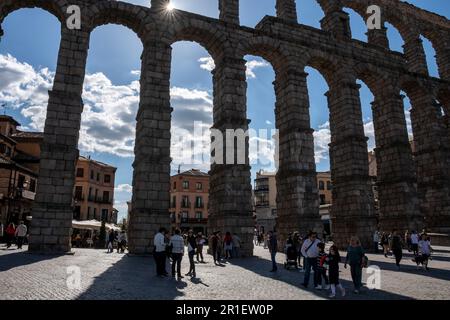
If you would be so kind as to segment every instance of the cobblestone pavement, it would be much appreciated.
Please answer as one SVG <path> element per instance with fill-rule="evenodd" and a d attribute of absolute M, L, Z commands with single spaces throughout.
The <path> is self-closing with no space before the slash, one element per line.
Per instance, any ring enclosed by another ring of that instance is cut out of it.
<path fill-rule="evenodd" d="M 222 267 L 214 265 L 211 256 L 205 255 L 207 264 L 196 264 L 198 278 L 192 280 L 186 276 L 181 282 L 170 278 L 159 278 L 155 276 L 153 257 L 134 257 L 116 253 L 108 254 L 103 250 L 81 249 L 73 249 L 75 255 L 55 256 L 45 256 L 29 254 L 25 251 L 8 250 L 0 246 L 0 299 L 233 299 L 263 300 L 268 299 L 328 299 L 328 292 L 302 288 L 303 273 L 293 270 L 288 271 L 283 268 L 284 254 L 278 254 L 279 270 L 275 275 L 269 272 L 271 265 L 268 251 L 256 246 L 254 258 L 231 260 Z M 349 269 L 345 269 L 341 265 L 341 279 L 348 292 L 344 299 L 450 299 L 450 247 L 437 247 L 428 271 L 418 269 L 411 260 L 411 255 L 405 252 L 402 269 L 397 270 L 393 258 L 386 258 L 382 255 L 368 255 L 371 263 L 381 268 L 381 288 L 373 290 L 366 289 L 359 295 L 353 294 Z M 81 289 L 69 289 L 67 285 L 68 269 L 71 265 L 81 267 Z M 188 272 L 188 259 L 186 255 L 183 260 L 182 271 Z"/>

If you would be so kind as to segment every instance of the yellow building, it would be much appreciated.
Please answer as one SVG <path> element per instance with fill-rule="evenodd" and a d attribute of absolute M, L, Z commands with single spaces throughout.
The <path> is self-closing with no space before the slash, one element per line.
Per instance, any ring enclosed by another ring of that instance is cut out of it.
<path fill-rule="evenodd" d="M 277 194 L 276 181 L 276 173 L 272 172 L 267 172 L 260 170 L 256 175 L 254 191 L 254 203 L 256 219 L 256 226 L 259 232 L 265 233 L 274 230 L 277 216 L 277 207 L 276 198 Z"/>
<path fill-rule="evenodd" d="M 108 223 L 117 223 L 117 210 L 113 209 L 114 199 L 114 188 L 116 168 L 98 161 L 93 160 L 89 157 L 84 157 L 80 156 L 77 163 L 76 172 L 76 182 L 74 192 L 74 220 L 90 220 L 94 219 L 100 221 L 104 220 Z"/>
<path fill-rule="evenodd" d="M 183 232 L 191 229 L 195 232 L 201 232 L 207 234 L 208 209 L 209 191 L 209 175 L 196 169 L 192 169 L 178 174 L 171 177 L 170 199 L 171 202 L 169 211 L 173 228 L 180 228 Z"/>

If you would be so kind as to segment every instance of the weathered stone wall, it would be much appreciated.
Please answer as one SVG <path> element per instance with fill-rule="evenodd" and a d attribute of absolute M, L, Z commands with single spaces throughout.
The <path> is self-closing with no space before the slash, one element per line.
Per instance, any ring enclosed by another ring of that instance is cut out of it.
<path fill-rule="evenodd" d="M 278 229 L 282 240 L 289 231 L 314 229 L 319 221 L 312 134 L 310 127 L 308 95 L 305 82 L 304 68 L 311 65 L 324 75 L 330 88 L 328 94 L 332 139 L 330 150 L 333 186 L 333 204 L 332 216 L 334 237 L 340 247 L 345 246 L 350 235 L 358 235 L 366 246 L 370 243 L 370 235 L 375 228 L 372 190 L 368 176 L 367 143 L 363 130 L 357 78 L 366 82 L 376 97 L 373 105 L 380 176 L 380 204 L 381 228 L 416 228 L 422 223 L 429 228 L 450 229 L 449 179 L 450 175 L 448 125 L 450 74 L 450 22 L 445 18 L 399 1 L 385 0 L 318 0 L 325 14 L 321 30 L 298 24 L 295 0 L 279 0 L 275 2 L 278 17 L 266 17 L 253 29 L 239 26 L 239 0 L 218 0 L 220 20 L 176 10 L 166 11 L 167 0 L 151 0 L 151 8 L 110 0 L 1 0 L 0 5 L 0 23 L 13 11 L 26 7 L 40 7 L 55 15 L 62 23 L 62 37 L 54 86 L 50 94 L 43 147 L 40 178 L 34 210 L 30 251 L 66 252 L 70 250 L 70 229 L 75 162 L 78 155 L 77 144 L 83 103 L 81 97 L 90 32 L 98 26 L 109 23 L 121 24 L 133 30 L 143 42 L 140 109 L 138 113 L 133 185 L 133 212 L 130 224 L 130 248 L 133 253 L 151 252 L 153 233 L 161 226 L 168 226 L 170 155 L 170 122 L 171 112 L 169 96 L 171 45 L 180 40 L 194 41 L 206 48 L 215 61 L 214 82 L 214 129 L 247 129 L 245 63 L 243 59 L 246 54 L 260 55 L 271 63 L 276 73 L 275 85 L 277 126 L 280 131 L 280 168 L 277 176 L 278 190 Z M 243 254 L 252 255 L 252 235 L 250 167 L 248 163 L 239 165 L 211 165 L 210 228 L 238 233 L 244 241 Z M 405 42 L 404 55 L 389 51 L 385 28 L 368 32 L 369 44 L 351 39 L 349 16 L 342 10 L 349 6 L 365 18 L 367 6 L 377 4 L 382 7 L 383 21 L 393 24 L 400 32 Z M 414 165 L 406 141 L 405 124 L 399 90 L 405 90 L 411 98 L 415 144 Z M 436 49 L 440 79 L 429 78 L 420 34 L 430 39 Z M 65 23 L 68 3 L 80 5 L 82 13 L 82 30 L 66 30 Z M 444 107 L 446 118 L 433 111 L 436 98 Z"/>

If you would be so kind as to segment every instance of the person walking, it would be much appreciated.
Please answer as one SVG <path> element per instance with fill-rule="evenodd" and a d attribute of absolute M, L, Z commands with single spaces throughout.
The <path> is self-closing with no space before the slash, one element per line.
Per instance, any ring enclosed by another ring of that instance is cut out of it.
<path fill-rule="evenodd" d="M 416 231 L 412 231 L 411 238 L 411 248 L 413 252 L 413 253 L 416 257 L 418 255 L 419 243 L 419 236 Z"/>
<path fill-rule="evenodd" d="M 269 271 L 271 272 L 275 272 L 277 271 L 276 256 L 276 255 L 278 248 L 277 238 L 274 232 L 270 231 L 268 234 L 268 237 L 267 242 L 269 250 L 271 257 L 272 265 L 272 269 Z"/>
<path fill-rule="evenodd" d="M 387 233 L 385 232 L 383 232 L 381 239 L 381 244 L 382 244 L 384 256 L 387 258 L 389 251 L 389 237 Z"/>
<path fill-rule="evenodd" d="M 321 242 L 317 244 L 318 250 L 317 267 L 317 271 L 314 275 L 314 277 L 317 277 L 317 289 L 320 290 L 322 289 L 322 281 L 324 280 L 325 284 L 324 289 L 327 290 L 330 288 L 329 281 L 328 277 L 326 273 L 326 268 L 325 264 L 327 256 L 325 252 L 325 243 Z"/>
<path fill-rule="evenodd" d="M 22 246 L 25 238 L 27 234 L 27 227 L 25 226 L 23 221 L 20 221 L 20 222 L 17 228 L 16 227 L 15 235 L 17 238 L 17 247 L 18 249 L 22 249 Z"/>
<path fill-rule="evenodd" d="M 14 223 L 10 223 L 7 228 L 5 232 L 6 234 L 6 240 L 7 248 L 8 250 L 11 246 L 15 236 L 16 229 Z"/>
<path fill-rule="evenodd" d="M 174 277 L 174 279 L 177 274 L 178 281 L 184 278 L 181 274 L 181 264 L 184 253 L 184 240 L 179 229 L 176 229 L 173 236 L 172 236 L 170 240 L 169 245 L 171 247 L 172 257 L 172 277 Z"/>
<path fill-rule="evenodd" d="M 219 236 L 219 231 L 215 231 L 211 237 L 210 239 L 211 247 L 211 252 L 213 256 L 214 261 L 215 265 L 220 264 L 220 258 L 219 247 L 220 243 Z"/>
<path fill-rule="evenodd" d="M 344 268 L 347 268 L 347 264 L 350 264 L 351 275 L 354 287 L 354 293 L 357 294 L 359 293 L 362 286 L 362 272 L 364 255 L 364 251 L 359 240 L 356 236 L 352 236 L 350 242 L 350 244 L 347 249 L 347 254 L 345 263 Z"/>
<path fill-rule="evenodd" d="M 412 248 L 411 238 L 411 234 L 408 229 L 407 231 L 406 229 L 404 237 L 404 242 L 406 245 L 406 249 L 407 247 L 408 252 L 411 252 Z"/>
<path fill-rule="evenodd" d="M 117 239 L 118 243 L 117 248 L 117 253 L 124 253 L 126 248 L 126 242 L 127 242 L 126 238 L 126 234 L 124 230 L 122 230 L 119 234 Z"/>
<path fill-rule="evenodd" d="M 233 253 L 233 257 L 237 258 L 241 257 L 240 256 L 241 240 L 239 236 L 235 233 L 234 232 L 232 237 Z"/>
<path fill-rule="evenodd" d="M 204 243 L 205 245 L 205 240 L 201 232 L 200 231 L 197 235 L 196 239 L 197 247 L 196 258 L 197 262 L 205 263 L 204 262 L 203 251 Z M 201 262 L 200 260 L 201 257 Z"/>
<path fill-rule="evenodd" d="M 224 239 L 224 243 L 225 259 L 231 259 L 232 255 L 232 249 L 233 247 L 232 242 L 233 240 L 230 232 L 226 232 Z"/>
<path fill-rule="evenodd" d="M 166 270 L 166 248 L 165 237 L 164 235 L 166 231 L 166 229 L 162 227 L 159 230 L 154 237 L 154 253 L 153 253 L 155 261 L 156 266 L 157 276 L 162 277 L 167 277 L 168 275 L 167 271 Z"/>
<path fill-rule="evenodd" d="M 424 265 L 426 270 L 429 270 L 428 265 L 429 259 L 431 255 L 432 250 L 433 250 L 427 238 L 423 237 L 420 238 L 418 245 L 423 261 L 422 264 Z"/>
<path fill-rule="evenodd" d="M 108 235 L 108 241 L 107 245 L 108 253 L 112 253 L 114 249 L 114 242 L 116 238 L 115 235 L 114 231 L 111 229 Z M 77 238 L 78 236 L 81 241 L 81 237 L 78 233 Z"/>
<path fill-rule="evenodd" d="M 378 250 L 380 239 L 380 234 L 378 230 L 376 230 L 373 235 L 373 241 L 374 253 L 378 255 L 379 249 Z"/>
<path fill-rule="evenodd" d="M 340 254 L 338 249 L 336 245 L 330 247 L 329 253 L 326 258 L 326 262 L 328 266 L 329 270 L 329 281 L 331 288 L 331 294 L 328 296 L 333 299 L 336 295 L 336 287 L 340 289 L 342 297 L 344 297 L 346 293 L 345 290 L 339 281 L 339 264 L 341 260 Z"/>
<path fill-rule="evenodd" d="M 401 237 L 396 229 L 394 229 L 392 235 L 392 242 L 391 247 L 393 254 L 395 258 L 397 268 L 400 269 L 400 263 L 402 259 L 403 242 L 402 241 Z"/>
<path fill-rule="evenodd" d="M 187 238 L 188 254 L 190 264 L 190 268 L 188 274 L 187 272 L 186 276 L 190 276 L 193 278 L 197 277 L 196 276 L 195 264 L 194 257 L 196 255 L 197 249 L 197 242 L 196 238 L 193 233 L 193 230 L 189 230 Z"/>
<path fill-rule="evenodd" d="M 313 232 L 310 232 L 307 239 L 303 243 L 302 247 L 301 252 L 304 257 L 304 265 L 305 271 L 303 283 L 302 285 L 306 288 L 308 287 L 310 278 L 311 267 L 316 275 L 317 270 L 317 259 L 319 252 L 318 245 L 321 241 L 317 239 L 317 233 Z M 317 277 L 314 275 L 314 287 L 318 289 Z"/>

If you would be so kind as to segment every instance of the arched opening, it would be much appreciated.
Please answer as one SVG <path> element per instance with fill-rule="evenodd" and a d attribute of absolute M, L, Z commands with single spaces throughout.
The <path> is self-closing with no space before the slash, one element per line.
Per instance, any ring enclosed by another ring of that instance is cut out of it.
<path fill-rule="evenodd" d="M 426 37 L 422 35 L 421 34 L 420 38 L 422 41 L 423 47 L 425 52 L 426 60 L 428 71 L 430 76 L 439 78 L 439 71 L 436 58 L 436 51 L 434 47 L 432 42 Z"/>
<path fill-rule="evenodd" d="M 321 29 L 321 21 L 325 16 L 323 10 L 319 4 L 317 0 L 297 0 L 296 3 L 298 18 L 300 24 L 308 25 L 316 28 Z"/>
<path fill-rule="evenodd" d="M 414 150 L 414 137 L 411 119 L 411 111 L 412 107 L 410 99 L 405 91 L 401 90 L 400 94 L 403 100 L 403 107 L 406 123 L 408 135 L 408 138 L 410 142 L 413 152 Z"/>
<path fill-rule="evenodd" d="M 362 16 L 354 10 L 350 8 L 344 8 L 343 11 L 349 14 L 350 23 L 350 27 L 352 38 L 358 40 L 365 42 L 367 42 L 367 26 Z"/>
<path fill-rule="evenodd" d="M 397 28 L 396 28 L 391 24 L 389 22 L 385 22 L 385 26 L 387 29 L 387 36 L 389 43 L 389 49 L 393 51 L 401 52 L 402 54 L 404 51 L 403 47 L 404 45 L 404 41 L 401 34 L 400 33 Z"/>
<path fill-rule="evenodd" d="M 240 24 L 243 26 L 254 27 L 266 16 L 276 16 L 275 4 L 276 0 L 263 1 L 257 0 L 241 0 L 239 4 L 240 10 L 239 8 L 240 16 Z"/>
<path fill-rule="evenodd" d="M 310 108 L 311 128 L 315 130 L 313 134 L 314 140 L 314 156 L 317 174 L 317 182 L 319 201 L 319 211 L 324 230 L 327 235 L 330 235 L 332 230 L 331 221 L 332 191 L 331 166 L 329 149 L 329 145 L 331 141 L 330 120 L 330 115 L 326 93 L 330 89 L 323 75 L 316 69 L 312 67 L 306 67 L 304 71 L 308 74 L 307 81 Z"/>
<path fill-rule="evenodd" d="M 209 214 L 208 205 L 209 201 L 210 163 L 210 129 L 213 124 L 213 89 L 211 73 L 215 68 L 214 61 L 204 47 L 195 42 L 180 41 L 172 44 L 172 64 L 170 82 L 170 93 L 172 111 L 171 132 L 171 153 L 170 206 L 169 210 L 172 230 L 178 228 L 184 234 L 191 230 L 196 234 L 201 232 L 205 237 L 214 231 L 208 230 L 207 225 Z M 191 76 L 196 73 L 195 82 Z"/>
<path fill-rule="evenodd" d="M 250 159 L 252 183 L 254 192 L 254 202 L 255 210 L 254 214 L 255 226 L 258 232 L 262 234 L 275 230 L 277 214 L 277 205 L 276 198 L 277 192 L 276 175 L 278 168 L 277 147 L 278 132 L 276 131 L 275 108 L 275 94 L 273 84 L 272 84 L 275 79 L 275 73 L 270 63 L 259 56 L 247 55 L 243 58 L 246 60 L 247 98 L 247 116 L 250 120 L 249 129 L 249 145 L 250 150 L 249 155 Z"/>
<path fill-rule="evenodd" d="M 39 181 L 39 164 L 34 161 L 40 157 L 40 143 L 43 138 L 43 130 L 46 117 L 49 96 L 47 91 L 52 90 L 60 42 L 60 23 L 57 18 L 48 12 L 41 9 L 21 9 L 8 15 L 1 24 L 4 34 L 0 39 L 0 158 L 9 165 L 0 166 L 0 176 L 4 177 L 0 186 L 0 215 L 0 221 L 5 226 L 9 222 L 17 223 L 22 220 L 29 228 L 31 221 L 31 209 L 34 201 L 30 198 L 35 196 Z M 33 137 L 33 142 L 27 141 L 26 136 Z M 30 197 L 23 197 L 26 192 Z"/>
<path fill-rule="evenodd" d="M 136 134 L 136 115 L 138 111 L 140 96 L 140 88 L 139 79 L 141 72 L 141 63 L 140 58 L 143 48 L 142 43 L 134 32 L 124 26 L 110 23 L 96 28 L 91 32 L 89 49 L 82 95 L 84 107 L 81 119 L 81 126 L 78 146 L 80 154 L 77 164 L 77 172 L 75 184 L 74 215 L 74 220 L 95 220 L 107 223 L 121 224 L 129 220 L 129 205 L 131 204 L 134 154 L 134 149 Z M 92 237 L 95 245 L 102 242 L 103 233 L 99 232 L 94 232 L 86 236 Z M 81 233 L 83 238 L 85 231 L 75 229 L 74 234 Z"/>

